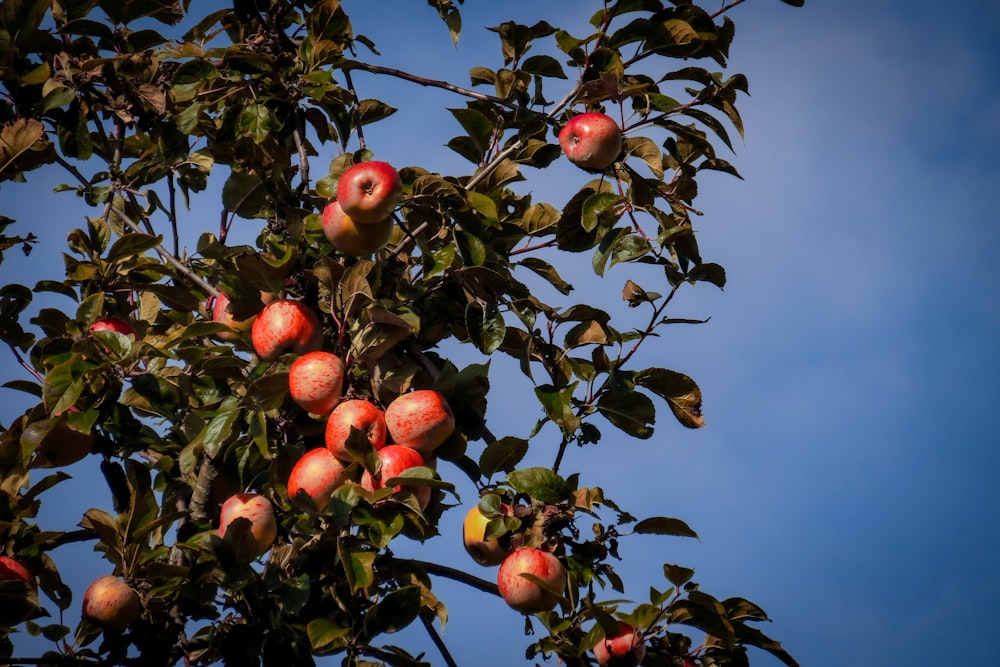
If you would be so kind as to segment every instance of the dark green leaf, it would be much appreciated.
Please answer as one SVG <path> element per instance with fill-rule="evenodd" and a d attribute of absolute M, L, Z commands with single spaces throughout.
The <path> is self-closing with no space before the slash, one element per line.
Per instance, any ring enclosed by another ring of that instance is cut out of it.
<path fill-rule="evenodd" d="M 634 532 L 641 534 L 650 534 L 665 535 L 698 538 L 697 533 L 690 528 L 686 523 L 679 519 L 664 517 L 653 517 L 641 521 L 635 525 Z"/>
<path fill-rule="evenodd" d="M 505 336 L 506 328 L 503 318 L 496 305 L 491 303 L 483 304 L 476 301 L 472 301 L 467 304 L 465 314 L 466 326 L 471 340 L 478 350 L 486 354 L 491 354 L 499 348 Z"/>
<path fill-rule="evenodd" d="M 602 393 L 597 403 L 598 411 L 615 426 L 636 438 L 646 439 L 652 436 L 653 432 L 652 425 L 655 421 L 655 408 L 649 398 L 645 395 L 637 392 L 624 390 L 611 390 Z"/>
<path fill-rule="evenodd" d="M 527 440 L 510 436 L 506 436 L 488 444 L 481 455 L 479 461 L 479 467 L 483 475 L 488 479 L 494 474 L 499 471 L 510 473 L 527 453 L 529 444 Z"/>
<path fill-rule="evenodd" d="M 700 388 L 690 377 L 678 372 L 661 368 L 649 368 L 638 373 L 635 377 L 635 383 L 648 389 L 666 400 L 675 416 L 681 424 L 689 428 L 699 428 L 705 425 L 702 415 L 702 396 Z"/>
<path fill-rule="evenodd" d="M 567 499 L 572 491 L 564 479 L 547 468 L 533 467 L 512 471 L 508 477 L 508 481 L 515 490 L 528 495 L 542 502 L 551 503 L 557 503 Z"/>

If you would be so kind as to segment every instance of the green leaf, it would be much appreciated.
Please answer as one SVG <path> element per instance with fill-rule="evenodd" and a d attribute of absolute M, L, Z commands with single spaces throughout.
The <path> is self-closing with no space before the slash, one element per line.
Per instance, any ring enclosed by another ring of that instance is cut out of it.
<path fill-rule="evenodd" d="M 274 131 L 279 124 L 273 113 L 265 104 L 248 104 L 241 110 L 237 124 L 238 130 L 245 135 L 250 137 L 255 143 L 260 144 L 266 140 L 270 133 Z"/>
<path fill-rule="evenodd" d="M 527 72 L 541 76 L 545 76 L 566 79 L 567 77 L 559 61 L 551 56 L 545 55 L 536 55 L 526 59 L 521 65 L 520 69 Z"/>
<path fill-rule="evenodd" d="M 345 636 L 350 630 L 350 628 L 340 627 L 330 618 L 320 617 L 310 621 L 307 626 L 307 633 L 311 646 L 315 651 L 320 652 L 331 649 L 338 639 Z"/>
<path fill-rule="evenodd" d="M 358 108 L 359 121 L 361 125 L 373 123 L 393 115 L 397 109 L 377 99 L 365 99 L 360 102 Z"/>
<path fill-rule="evenodd" d="M 525 212 L 521 219 L 517 223 L 526 233 L 532 236 L 540 236 L 544 234 L 552 232 L 558 223 L 561 216 L 559 210 L 547 203 L 532 204 Z"/>
<path fill-rule="evenodd" d="M 223 185 L 222 196 L 223 205 L 227 211 L 231 211 L 244 218 L 250 219 L 258 217 L 266 202 L 266 194 L 263 182 L 258 175 L 237 171 L 233 171 Z"/>
<path fill-rule="evenodd" d="M 786 651 L 780 643 L 772 639 L 757 629 L 738 622 L 733 622 L 733 627 L 735 632 L 736 638 L 744 644 L 757 647 L 771 654 L 776 657 L 789 667 L 799 667 L 799 663 Z M 795 4 L 787 0 L 783 0 L 791 4 Z"/>
<path fill-rule="evenodd" d="M 466 325 L 470 339 L 478 350 L 486 354 L 491 354 L 499 348 L 505 336 L 506 328 L 503 317 L 496 305 L 492 303 L 482 304 L 476 301 L 472 301 L 467 304 L 465 315 Z"/>
<path fill-rule="evenodd" d="M 676 536 L 698 538 L 697 533 L 690 528 L 684 521 L 675 518 L 661 517 L 652 517 L 641 521 L 634 526 L 634 532 L 640 534 L 650 534 Z"/>
<path fill-rule="evenodd" d="M 562 279 L 554 267 L 546 261 L 533 257 L 528 257 L 515 264 L 529 269 L 546 280 L 558 291 L 562 294 L 567 295 L 573 290 L 573 286 Z"/>
<path fill-rule="evenodd" d="M 615 426 L 636 438 L 647 439 L 653 435 L 653 429 L 651 425 L 655 422 L 655 408 L 651 400 L 645 395 L 637 392 L 624 390 L 610 390 L 601 394 L 597 404 L 598 411 Z"/>
<path fill-rule="evenodd" d="M 692 579 L 695 573 L 695 570 L 681 566 L 672 564 L 663 564 L 665 578 L 673 584 L 678 589 Z"/>
<path fill-rule="evenodd" d="M 529 444 L 527 440 L 510 436 L 506 436 L 488 444 L 481 455 L 479 461 L 479 467 L 483 475 L 488 479 L 499 471 L 510 473 L 527 453 Z"/>
<path fill-rule="evenodd" d="M 548 418 L 558 425 L 564 434 L 571 435 L 576 431 L 580 423 L 580 419 L 573 410 L 572 395 L 578 383 L 574 383 L 569 386 L 558 389 L 548 384 L 540 385 L 535 388 L 535 393 L 542 405 Z"/>
<path fill-rule="evenodd" d="M 122 236 L 114 243 L 109 251 L 107 258 L 108 262 L 118 262 L 122 260 L 132 259 L 136 256 L 154 248 L 162 243 L 162 235 L 153 236 L 145 234 L 133 233 Z"/>
<path fill-rule="evenodd" d="M 564 479 L 548 468 L 532 467 L 513 471 L 508 475 L 508 481 L 517 492 L 524 493 L 542 502 L 549 503 L 557 503 L 569 498 L 571 491 L 569 486 Z"/>
<path fill-rule="evenodd" d="M 692 282 L 699 281 L 712 283 L 721 289 L 726 285 L 726 273 L 723 267 L 714 263 L 702 263 L 692 268 L 686 275 L 686 279 Z"/>
<path fill-rule="evenodd" d="M 389 593 L 375 606 L 374 610 L 370 610 L 366 620 L 373 614 L 373 627 L 367 628 L 375 633 L 396 632 L 408 626 L 417 618 L 422 604 L 422 596 L 420 586 L 405 586 Z"/>
<path fill-rule="evenodd" d="M 600 192 L 587 197 L 581 208 L 581 224 L 584 230 L 590 232 L 597 228 L 598 224 L 602 222 L 606 226 L 612 226 L 622 213 L 615 210 L 623 201 L 622 197 L 616 193 Z"/>

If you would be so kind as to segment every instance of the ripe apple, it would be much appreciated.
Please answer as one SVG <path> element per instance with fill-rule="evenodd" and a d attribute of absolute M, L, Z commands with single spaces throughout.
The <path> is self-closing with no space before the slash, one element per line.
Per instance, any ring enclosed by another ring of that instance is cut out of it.
<path fill-rule="evenodd" d="M 37 583 L 32 573 L 22 563 L 15 559 L 7 556 L 0 556 L 0 581 L 20 582 L 21 588 L 13 586 L 6 593 L 0 608 L 0 626 L 12 627 L 29 619 L 38 608 L 37 599 Z"/>
<path fill-rule="evenodd" d="M 225 324 L 236 331 L 225 331 L 216 333 L 215 336 L 219 339 L 228 342 L 233 342 L 239 340 L 242 334 L 250 330 L 256 317 L 255 315 L 243 320 L 237 320 L 229 310 L 230 298 L 227 294 L 220 292 L 215 298 L 212 307 L 212 318 L 214 322 Z"/>
<path fill-rule="evenodd" d="M 504 560 L 499 568 L 497 581 L 500 595 L 510 607 L 525 614 L 537 613 L 554 609 L 566 586 L 566 577 L 564 568 L 558 558 L 550 552 L 532 547 L 522 547 L 509 554 Z M 521 574 L 530 574 L 542 581 L 547 587 L 542 587 Z"/>
<path fill-rule="evenodd" d="M 410 468 L 424 466 L 424 460 L 420 453 L 416 450 L 398 445 L 386 445 L 378 451 L 381 462 L 381 470 L 378 478 L 374 479 L 371 473 L 366 470 L 362 477 L 361 484 L 364 489 L 371 491 L 384 488 L 384 481 L 400 475 Z M 414 493 L 421 509 L 425 509 L 430 502 L 432 490 L 429 486 L 407 485 L 398 485 L 393 488 L 394 492 L 409 491 Z"/>
<path fill-rule="evenodd" d="M 354 257 L 367 256 L 385 246 L 391 238 L 393 229 L 393 220 L 390 215 L 379 221 L 371 223 L 359 223 L 343 211 L 339 201 L 333 201 L 324 208 L 322 222 L 324 234 L 333 247 L 342 253 Z"/>
<path fill-rule="evenodd" d="M 380 449 L 386 444 L 387 434 L 384 411 L 372 402 L 361 399 L 352 399 L 339 403 L 330 414 L 325 431 L 325 443 L 328 450 L 341 461 L 350 461 L 351 458 L 346 449 L 346 443 L 352 427 L 365 432 L 371 445 L 376 449 Z"/>
<path fill-rule="evenodd" d="M 322 326 L 316 313 L 309 307 L 296 300 L 288 299 L 280 299 L 267 304 L 253 323 L 251 333 L 254 349 L 261 358 L 271 362 L 288 349 L 298 355 L 321 349 L 323 343 Z"/>
<path fill-rule="evenodd" d="M 502 546 L 497 538 L 486 539 L 485 534 L 488 524 L 494 517 L 484 515 L 478 504 L 468 511 L 463 523 L 463 543 L 466 550 L 476 563 L 485 566 L 493 566 L 501 564 L 509 552 Z M 506 505 L 501 505 L 501 513 L 506 514 L 510 513 L 510 507 Z"/>
<path fill-rule="evenodd" d="M 141 602 L 139 596 L 129 584 L 119 577 L 106 574 L 94 580 L 86 590 L 83 599 L 83 616 L 97 623 L 107 630 L 121 632 L 137 618 L 141 610 Z"/>
<path fill-rule="evenodd" d="M 455 427 L 454 415 L 445 397 L 439 392 L 427 389 L 415 391 L 401 395 L 391 402 L 386 410 L 385 419 L 389 434 L 393 442 L 416 450 L 427 455 L 448 439 Z"/>
<path fill-rule="evenodd" d="M 128 321 L 123 318 L 115 316 L 108 316 L 97 320 L 90 325 L 89 332 L 112 331 L 128 336 L 135 336 L 135 331 L 132 325 Z"/>
<path fill-rule="evenodd" d="M 65 417 L 61 416 L 48 421 L 36 422 L 28 426 L 22 435 L 22 443 L 27 444 L 34 442 L 36 452 L 31 467 L 41 468 L 62 467 L 78 462 L 91 452 L 94 442 L 93 434 L 76 431 L 67 424 Z"/>
<path fill-rule="evenodd" d="M 602 170 L 612 165 L 622 150 L 622 133 L 618 124 L 610 117 L 602 113 L 590 112 L 578 115 L 569 120 L 559 133 L 559 142 L 564 152 L 571 162 L 582 168 L 592 170 Z"/>
<path fill-rule="evenodd" d="M 617 667 L 634 667 L 642 661 L 646 651 L 646 644 L 641 632 L 637 632 L 632 626 L 620 621 L 620 631 L 616 636 L 602 638 L 593 649 L 596 660 L 601 667 L 607 667 L 610 663 Z"/>
<path fill-rule="evenodd" d="M 322 510 L 328 503 L 333 492 L 343 480 L 344 465 L 334 457 L 332 453 L 324 447 L 319 447 L 306 452 L 297 462 L 293 468 L 288 479 L 287 488 L 289 498 L 295 498 L 300 491 L 309 496 L 317 510 Z"/>
<path fill-rule="evenodd" d="M 342 174 L 338 182 L 336 198 L 345 213 L 356 223 L 365 224 L 380 223 L 390 216 L 391 212 L 401 200 L 403 195 L 402 182 L 398 173 L 389 163 L 378 161 L 370 161 L 353 165 Z"/>
<path fill-rule="evenodd" d="M 263 554 L 271 547 L 277 536 L 277 523 L 271 502 L 263 496 L 250 493 L 239 493 L 228 498 L 221 508 L 219 536 L 231 544 L 238 557 L 245 560 L 251 560 Z M 250 523 L 249 531 L 240 530 L 229 533 L 230 524 L 238 518 L 246 518 Z"/>
<path fill-rule="evenodd" d="M 307 353 L 295 360 L 289 370 L 289 391 L 292 398 L 298 405 L 308 412 L 319 415 L 327 416 L 341 400 L 345 370 L 344 362 L 336 354 L 318 350 Z"/>

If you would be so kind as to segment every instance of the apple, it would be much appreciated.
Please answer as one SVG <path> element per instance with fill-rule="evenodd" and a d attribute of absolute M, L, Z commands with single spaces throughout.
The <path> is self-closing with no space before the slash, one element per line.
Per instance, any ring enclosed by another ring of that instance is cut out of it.
<path fill-rule="evenodd" d="M 493 566 L 501 564 L 509 553 L 496 538 L 485 539 L 485 533 L 488 525 L 493 518 L 484 514 L 477 503 L 468 511 L 463 523 L 463 543 L 466 550 L 476 563 L 485 566 Z M 501 513 L 509 515 L 510 507 L 506 505 L 501 505 Z"/>
<path fill-rule="evenodd" d="M 610 663 L 616 667 L 634 667 L 642 661 L 646 651 L 646 644 L 641 632 L 637 632 L 632 626 L 624 622 L 620 622 L 619 632 L 616 636 L 603 638 L 594 646 L 593 651 L 598 664 L 602 667 L 607 667 Z"/>
<path fill-rule="evenodd" d="M 391 402 L 385 412 L 386 427 L 393 442 L 416 450 L 427 455 L 448 439 L 455 427 L 454 415 L 445 397 L 439 392 L 428 389 L 415 391 L 401 395 Z"/>
<path fill-rule="evenodd" d="M 31 466 L 38 468 L 65 467 L 79 461 L 91 453 L 94 442 L 93 435 L 75 430 L 68 425 L 65 418 L 61 416 L 49 421 L 36 422 L 28 426 L 22 435 L 22 443 L 35 443 L 35 455 Z"/>
<path fill-rule="evenodd" d="M 352 461 L 346 449 L 346 443 L 352 427 L 365 432 L 371 445 L 376 449 L 380 449 L 386 444 L 387 434 L 384 411 L 372 402 L 362 399 L 352 399 L 339 403 L 330 414 L 325 431 L 325 443 L 328 450 L 337 458 L 343 461 Z"/>
<path fill-rule="evenodd" d="M 364 489 L 371 491 L 383 488 L 385 480 L 398 476 L 408 469 L 425 465 L 424 459 L 418 451 L 410 448 L 398 445 L 386 445 L 378 451 L 381 462 L 381 470 L 377 480 L 367 469 L 361 478 L 361 484 Z M 398 485 L 393 488 L 394 492 L 409 491 L 414 493 L 421 509 L 425 509 L 431 500 L 432 487 L 413 485 Z"/>
<path fill-rule="evenodd" d="M 121 578 L 113 575 L 105 575 L 94 580 L 86 589 L 83 600 L 83 616 L 95 622 L 107 630 L 121 632 L 137 618 L 141 610 L 141 602 L 139 596 L 131 586 Z"/>
<path fill-rule="evenodd" d="M 255 315 L 243 320 L 237 320 L 229 310 L 230 298 L 226 293 L 219 292 L 215 298 L 211 309 L 213 321 L 224 324 L 235 330 L 219 332 L 214 335 L 219 339 L 228 342 L 234 342 L 240 339 L 242 334 L 250 330 L 256 317 Z"/>
<path fill-rule="evenodd" d="M 287 485 L 288 497 L 293 499 L 302 491 L 311 499 L 317 510 L 322 510 L 328 503 L 333 492 L 343 480 L 344 465 L 334 457 L 332 453 L 324 447 L 319 447 L 306 452 L 296 463 L 289 476 Z"/>
<path fill-rule="evenodd" d="M 280 299 L 267 304 L 253 323 L 251 333 L 254 349 L 259 356 L 266 361 L 272 361 L 284 352 L 289 350 L 297 354 L 303 354 L 320 349 L 323 343 L 322 326 L 314 310 L 302 303 L 292 299 Z"/>
<path fill-rule="evenodd" d="M 308 412 L 319 415 L 327 416 L 341 400 L 345 370 L 344 362 L 336 354 L 318 350 L 305 354 L 294 361 L 289 370 L 289 391 L 292 398 L 298 405 Z"/>
<path fill-rule="evenodd" d="M 0 556 L 0 581 L 20 582 L 21 588 L 12 586 L 10 590 L 6 591 L 0 609 L 0 626 L 13 627 L 31 618 L 38 608 L 37 597 L 37 583 L 30 570 L 17 560 L 8 556 Z"/>
<path fill-rule="evenodd" d="M 131 324 L 123 318 L 115 316 L 109 316 L 98 319 L 91 324 L 89 328 L 89 332 L 112 331 L 128 336 L 135 336 L 136 332 Z"/>
<path fill-rule="evenodd" d="M 559 133 L 559 143 L 569 160 L 578 166 L 590 170 L 602 170 L 612 165 L 622 150 L 622 132 L 618 124 L 610 117 L 602 113 L 591 112 L 578 115 L 569 120 Z"/>
<path fill-rule="evenodd" d="M 385 246 L 391 238 L 393 229 L 393 220 L 390 215 L 379 221 L 371 223 L 360 223 L 344 212 L 339 201 L 328 203 L 323 212 L 322 223 L 324 234 L 333 247 L 343 254 L 354 257 L 367 256 Z"/>
<path fill-rule="evenodd" d="M 263 554 L 271 547 L 277 536 L 277 523 L 272 504 L 265 496 L 249 493 L 238 493 L 227 499 L 222 505 L 220 519 L 219 536 L 231 544 L 238 557 L 245 560 L 251 560 Z M 230 533 L 229 528 L 232 522 L 238 518 L 245 518 L 251 523 L 248 531 L 241 530 Z"/>
<path fill-rule="evenodd" d="M 380 223 L 389 217 L 392 211 L 401 200 L 403 196 L 402 182 L 398 173 L 389 163 L 378 161 L 368 161 L 351 166 L 341 175 L 337 187 L 337 200 L 345 213 L 356 223 L 365 224 Z"/>
<path fill-rule="evenodd" d="M 566 586 L 566 577 L 564 567 L 556 556 L 550 552 L 532 547 L 522 547 L 509 554 L 500 565 L 497 581 L 500 595 L 510 607 L 525 614 L 537 613 L 554 609 Z M 545 584 L 544 588 L 533 581 L 521 574 L 527 574 L 535 576 Z"/>

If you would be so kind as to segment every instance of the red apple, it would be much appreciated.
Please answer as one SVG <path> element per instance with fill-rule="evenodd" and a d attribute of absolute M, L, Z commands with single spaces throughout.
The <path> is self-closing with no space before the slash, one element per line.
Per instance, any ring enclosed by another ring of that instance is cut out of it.
<path fill-rule="evenodd" d="M 300 491 L 309 496 L 317 510 L 322 510 L 329 501 L 332 493 L 343 480 L 344 465 L 339 461 L 324 446 L 306 452 L 297 462 L 293 468 L 289 477 L 287 487 L 289 498 L 295 498 Z"/>
<path fill-rule="evenodd" d="M 333 247 L 340 252 L 349 256 L 358 257 L 370 255 L 387 244 L 391 237 L 393 229 L 393 220 L 390 215 L 380 221 L 372 223 L 359 223 L 343 211 L 339 201 L 333 201 L 324 208 L 322 222 L 324 234 Z"/>
<path fill-rule="evenodd" d="M 324 416 L 328 415 L 341 400 L 345 370 L 344 362 L 336 355 L 323 351 L 312 351 L 295 360 L 289 369 L 289 391 L 292 398 L 298 405 L 308 412 Z"/>
<path fill-rule="evenodd" d="M 89 332 L 112 331 L 128 336 L 135 336 L 135 331 L 131 324 L 123 318 L 115 316 L 109 316 L 97 320 L 90 325 Z"/>
<path fill-rule="evenodd" d="M 350 399 L 337 405 L 329 415 L 325 432 L 325 443 L 328 450 L 337 458 L 343 461 L 350 461 L 351 459 L 346 450 L 346 443 L 352 427 L 365 432 L 371 445 L 376 449 L 380 449 L 386 444 L 387 434 L 383 410 L 375 404 L 363 399 Z"/>
<path fill-rule="evenodd" d="M 592 112 L 578 115 L 569 120 L 559 133 L 559 143 L 570 161 L 582 168 L 592 170 L 602 170 L 612 165 L 622 150 L 622 133 L 618 124 L 610 117 L 602 113 Z"/>
<path fill-rule="evenodd" d="M 380 223 L 390 216 L 391 212 L 401 200 L 403 195 L 402 183 L 399 175 L 393 167 L 386 162 L 371 161 L 352 165 L 340 177 L 337 188 L 337 200 L 345 213 L 356 223 L 365 224 Z"/>
<path fill-rule="evenodd" d="M 632 626 L 621 621 L 619 632 L 616 636 L 602 638 L 593 649 L 596 660 L 601 667 L 607 667 L 610 663 L 617 667 L 634 667 L 642 661 L 646 651 L 646 644 L 641 632 L 637 632 Z"/>
<path fill-rule="evenodd" d="M 138 616 L 141 610 L 141 602 L 139 596 L 129 584 L 118 576 L 106 575 L 95 579 L 86 590 L 83 599 L 83 616 L 97 623 L 107 630 L 120 632 L 130 625 Z"/>
<path fill-rule="evenodd" d="M 6 556 L 0 556 L 0 581 L 20 582 L 22 587 L 10 586 L 6 592 L 3 601 L 0 605 L 0 626 L 13 627 L 31 618 L 38 609 L 37 598 L 37 583 L 31 571 L 16 559 Z"/>
<path fill-rule="evenodd" d="M 497 581 L 501 597 L 512 608 L 525 614 L 537 613 L 554 609 L 566 586 L 566 577 L 564 568 L 558 558 L 550 552 L 531 547 L 523 547 L 512 552 L 504 560 L 499 568 Z M 546 584 L 544 588 L 521 574 L 531 574 Z"/>
<path fill-rule="evenodd" d="M 280 299 L 272 302 L 265 306 L 252 325 L 251 337 L 255 351 L 263 359 L 267 361 L 274 360 L 284 352 L 289 350 L 297 354 L 303 354 L 320 349 L 323 343 L 322 326 L 315 312 L 309 307 L 296 300 L 288 299 Z"/>
<path fill-rule="evenodd" d="M 277 523 L 271 502 L 265 497 L 249 493 L 239 493 L 228 498 L 221 508 L 219 536 L 231 544 L 238 557 L 245 560 L 251 560 L 263 554 L 271 547 L 277 536 Z M 231 523 L 238 518 L 246 518 L 250 523 L 249 531 L 228 532 Z"/>
<path fill-rule="evenodd" d="M 384 480 L 399 476 L 408 469 L 425 465 L 423 457 L 415 450 L 398 445 L 387 445 L 378 451 L 381 462 L 381 472 L 376 480 L 368 470 L 362 475 L 361 486 L 368 491 L 384 488 Z M 425 509 L 430 502 L 432 490 L 429 486 L 409 485 L 398 485 L 393 488 L 394 492 L 409 491 L 414 493 L 421 509 Z"/>
<path fill-rule="evenodd" d="M 386 410 L 385 419 L 389 434 L 393 442 L 419 451 L 427 455 L 448 439 L 455 427 L 455 419 L 447 400 L 441 393 L 434 390 L 417 390 L 400 396 L 391 402 Z"/>
<path fill-rule="evenodd" d="M 256 317 L 255 315 L 243 320 L 237 320 L 229 310 L 230 298 L 227 294 L 220 292 L 215 298 L 212 307 L 212 317 L 213 321 L 224 324 L 235 330 L 219 332 L 214 335 L 219 339 L 228 342 L 233 342 L 240 339 L 242 334 L 250 330 Z"/>
<path fill-rule="evenodd" d="M 478 504 L 468 510 L 463 523 L 463 543 L 466 550 L 476 563 L 485 566 L 493 566 L 501 564 L 509 552 L 502 546 L 497 538 L 486 539 L 485 535 L 488 524 L 494 518 L 483 514 Z M 507 514 L 511 511 L 508 505 L 501 505 L 501 514 Z"/>

